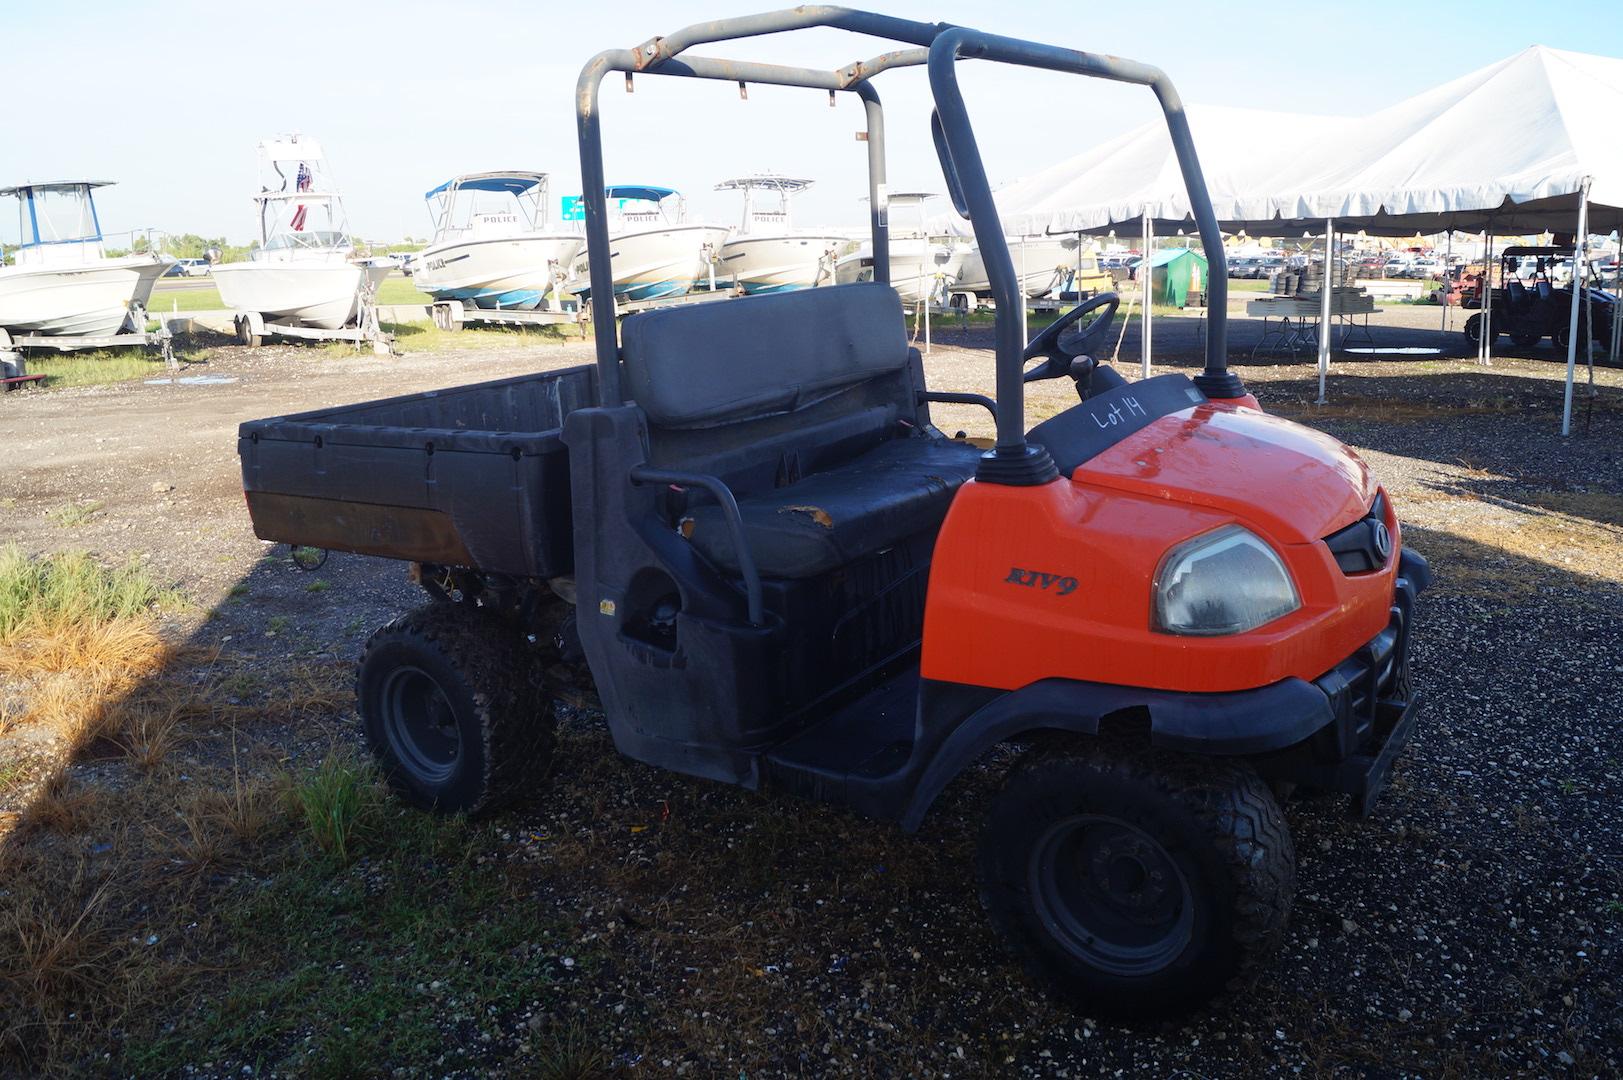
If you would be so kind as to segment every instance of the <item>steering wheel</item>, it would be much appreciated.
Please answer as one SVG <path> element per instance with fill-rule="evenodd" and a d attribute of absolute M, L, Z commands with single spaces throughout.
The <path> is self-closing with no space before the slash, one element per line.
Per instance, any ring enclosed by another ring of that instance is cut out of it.
<path fill-rule="evenodd" d="M 1119 307 L 1119 296 L 1114 293 L 1104 293 L 1090 299 L 1067 312 L 1031 339 L 1022 357 L 1027 361 L 1042 358 L 1044 362 L 1024 372 L 1023 379 L 1026 383 L 1069 375 L 1080 382 L 1096 365 L 1089 354 L 1107 332 Z M 1102 308 L 1108 309 L 1076 333 L 1067 334 L 1082 318 Z"/>

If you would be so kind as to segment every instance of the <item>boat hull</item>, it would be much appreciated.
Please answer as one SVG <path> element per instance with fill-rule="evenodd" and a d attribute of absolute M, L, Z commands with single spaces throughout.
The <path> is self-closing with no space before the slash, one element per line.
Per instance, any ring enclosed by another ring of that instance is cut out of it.
<path fill-rule="evenodd" d="M 1007 237 L 1011 259 L 1025 295 L 1029 298 L 1041 297 L 1060 287 L 1075 272 L 1077 264 L 1077 243 L 1074 238 L 1054 237 Z M 957 281 L 953 285 L 953 291 L 989 295 L 991 291 L 989 277 L 977 244 L 964 258 Z M 1085 252 L 1082 257 L 1084 285 L 1090 273 L 1098 277 L 1096 257 Z"/>
<path fill-rule="evenodd" d="M 904 239 L 890 243 L 890 283 L 905 304 L 916 304 L 926 300 L 938 301 L 956 280 L 967 249 L 932 243 L 925 245 L 918 241 Z M 840 258 L 835 267 L 835 283 L 844 284 L 874 280 L 871 244 L 863 244 L 858 250 Z"/>
<path fill-rule="evenodd" d="M 124 327 L 132 302 L 144 305 L 165 266 L 153 257 L 132 256 L 71 267 L 7 267 L 0 270 L 0 326 L 12 333 L 57 336 L 103 336 L 116 334 Z"/>
<path fill-rule="evenodd" d="M 716 266 L 717 278 L 738 287 L 747 294 L 791 291 L 833 282 L 833 259 L 829 254 L 850 242 L 842 236 L 809 234 L 735 236 L 721 247 Z"/>
<path fill-rule="evenodd" d="M 268 321 L 324 329 L 340 329 L 356 321 L 363 281 L 369 279 L 375 287 L 390 272 L 386 266 L 364 266 L 346 262 L 249 262 L 223 264 L 213 268 L 213 277 L 224 304 L 233 310 L 259 313 Z"/>
<path fill-rule="evenodd" d="M 429 248 L 419 255 L 413 277 L 414 284 L 438 300 L 455 300 L 484 309 L 529 310 L 536 308 L 559 276 L 569 273 L 582 246 L 582 237 L 570 235 L 538 235 L 458 242 Z"/>
<path fill-rule="evenodd" d="M 697 225 L 678 225 L 628 232 L 611 237 L 611 261 L 614 295 L 620 300 L 649 300 L 685 295 L 693 289 L 705 263 L 705 246 L 714 242 L 720 230 L 713 226 Z M 584 299 L 590 297 L 591 291 L 587 250 L 583 247 L 577 257 L 567 290 Z"/>

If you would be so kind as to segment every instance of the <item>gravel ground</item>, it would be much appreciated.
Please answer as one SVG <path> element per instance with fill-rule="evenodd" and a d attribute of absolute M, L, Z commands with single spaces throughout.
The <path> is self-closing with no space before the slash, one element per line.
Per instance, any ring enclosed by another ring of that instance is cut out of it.
<path fill-rule="evenodd" d="M 383 1063 L 400 1075 L 502 1075 L 524 1062 L 542 1022 L 609 1017 L 604 1049 L 617 1076 L 868 1076 L 1608 1076 L 1623 1072 L 1619 958 L 1623 928 L 1623 762 L 1613 716 L 1623 666 L 1623 371 L 1598 370 L 1598 397 L 1580 399 L 1580 435 L 1557 435 L 1560 366 L 1534 353 L 1484 368 L 1464 359 L 1338 361 L 1327 407 L 1316 407 L 1312 365 L 1285 361 L 1241 368 L 1266 407 L 1321 427 L 1358 448 L 1393 494 L 1409 544 L 1431 557 L 1439 582 L 1421 601 L 1414 662 L 1425 703 L 1419 728 L 1372 820 L 1352 822 L 1338 800 L 1295 801 L 1287 808 L 1298 854 L 1299 895 L 1285 949 L 1252 988 L 1190 1020 L 1160 1027 L 1100 1023 L 1055 1004 L 1004 959 L 977 905 L 969 868 L 977 824 L 1007 760 L 992 761 L 951 790 L 917 838 L 822 806 L 741 792 L 656 771 L 616 757 L 599 716 L 570 713 L 548 794 L 507 814 L 478 839 L 538 918 L 572 927 L 570 939 L 533 944 L 556 955 L 555 977 L 530 1006 L 496 1018 L 492 1041 L 461 1037 L 471 1002 L 446 1001 L 442 1056 Z M 86 546 L 107 558 L 137 553 L 216 616 L 178 620 L 174 630 L 223 647 L 222 661 L 276 681 L 292 663 L 349 664 L 371 628 L 420 599 L 393 564 L 337 554 L 313 576 L 267 555 L 243 514 L 232 437 L 240 419 L 580 362 L 588 347 L 551 345 L 374 359 L 318 358 L 295 349 L 215 349 L 209 370 L 237 381 L 209 387 L 124 385 L 0 398 L 0 438 L 10 464 L 0 478 L 0 536 L 36 551 Z M 927 367 L 934 387 L 990 390 L 987 333 L 939 328 Z M 280 761 L 300 760 L 352 732 L 349 717 L 335 713 L 254 733 Z M 1194 362 L 1194 325 L 1165 319 L 1155 339 L 1172 367 Z M 188 1074 L 239 1075 L 258 1058 L 222 1052 Z M 1064 407 L 1066 388 L 1049 383 L 1032 394 L 1033 416 Z M 943 409 L 938 423 L 984 434 L 984 413 Z M 100 503 L 83 525 L 61 526 L 50 512 L 89 500 Z M 1236 323 L 1236 355 L 1255 325 Z"/>

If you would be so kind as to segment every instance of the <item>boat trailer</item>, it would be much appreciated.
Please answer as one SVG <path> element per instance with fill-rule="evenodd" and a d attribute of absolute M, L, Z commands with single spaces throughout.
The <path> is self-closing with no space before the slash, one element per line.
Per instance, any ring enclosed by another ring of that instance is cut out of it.
<path fill-rule="evenodd" d="M 82 335 L 13 334 L 0 326 L 0 386 L 7 390 L 44 380 L 45 375 L 27 373 L 23 350 L 47 350 L 63 353 L 86 350 L 129 347 L 158 348 L 167 367 L 173 370 L 178 367 L 173 348 L 173 334 L 167 322 L 160 319 L 156 330 L 146 330 L 149 317 L 144 305 L 132 304 L 123 325 L 114 334 Z"/>
<path fill-rule="evenodd" d="M 268 337 L 308 341 L 353 343 L 359 352 L 363 345 L 370 344 L 375 355 L 392 355 L 394 335 L 382 330 L 376 300 L 375 289 L 363 275 L 356 325 L 332 329 L 304 326 L 268 320 L 260 312 L 238 311 L 233 320 L 235 337 L 238 344 L 253 347 L 261 346 Z"/>

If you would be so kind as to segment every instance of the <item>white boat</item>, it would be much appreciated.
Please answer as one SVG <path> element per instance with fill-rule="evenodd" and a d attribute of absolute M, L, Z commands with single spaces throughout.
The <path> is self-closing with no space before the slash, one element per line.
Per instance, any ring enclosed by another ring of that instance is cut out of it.
<path fill-rule="evenodd" d="M 701 282 L 708 285 L 716 255 L 728 231 L 722 227 L 686 222 L 683 198 L 674 189 L 642 185 L 618 185 L 605 190 L 611 216 L 610 230 L 612 279 L 615 297 L 627 300 L 648 300 L 685 295 Z M 566 290 L 584 299 L 591 295 L 587 248 L 581 248 Z"/>
<path fill-rule="evenodd" d="M 793 227 L 790 207 L 791 197 L 811 186 L 811 180 L 764 174 L 722 181 L 715 190 L 739 190 L 745 196 L 742 222 L 722 246 L 716 264 L 716 275 L 747 294 L 781 292 L 832 283 L 837 253 L 849 243 L 845 236 L 830 231 L 798 230 Z M 775 201 L 763 205 L 756 200 L 758 191 L 777 196 Z"/>
<path fill-rule="evenodd" d="M 971 250 L 969 244 L 950 239 L 934 239 L 929 236 L 923 214 L 926 201 L 939 196 L 932 193 L 910 192 L 890 195 L 888 202 L 891 209 L 912 207 L 919 211 L 919 223 L 915 232 L 907 232 L 893 224 L 889 241 L 890 282 L 906 305 L 942 301 L 957 279 L 964 260 Z M 842 284 L 873 280 L 873 253 L 871 239 L 840 258 L 835 266 L 835 282 Z"/>
<path fill-rule="evenodd" d="M 1090 250 L 1084 250 L 1078 255 L 1078 240 L 1076 236 L 1006 236 L 1006 243 L 1024 294 L 1029 298 L 1036 299 L 1062 288 L 1080 273 L 1085 288 L 1098 287 L 1099 281 L 1108 284 L 1108 277 L 1100 274 L 1096 255 Z M 987 296 L 991 291 L 989 277 L 978 246 L 974 245 L 964 258 L 952 291 Z"/>
<path fill-rule="evenodd" d="M 358 317 L 363 291 L 374 291 L 391 270 L 389 263 L 367 264 L 356 261 L 340 194 L 333 188 L 330 170 L 318 142 L 302 135 L 288 135 L 260 143 L 261 190 L 254 197 L 260 215 L 260 242 L 247 261 L 214 265 L 212 275 L 225 305 L 237 311 L 258 313 L 268 322 L 333 330 L 352 324 Z"/>
<path fill-rule="evenodd" d="M 547 230 L 548 174 L 535 172 L 501 171 L 462 175 L 425 193 L 435 228 L 433 243 L 412 259 L 414 284 L 438 300 L 453 300 L 484 309 L 533 310 L 569 273 L 584 241 L 580 234 Z"/>
<path fill-rule="evenodd" d="M 100 180 L 21 184 L 0 190 L 0 196 L 15 197 L 19 203 L 19 244 L 13 251 L 11 264 L 0 266 L 0 327 L 11 333 L 59 336 L 109 336 L 121 331 L 133 312 L 146 308 L 154 283 L 169 266 L 152 253 L 108 257 L 91 191 L 109 184 Z"/>

